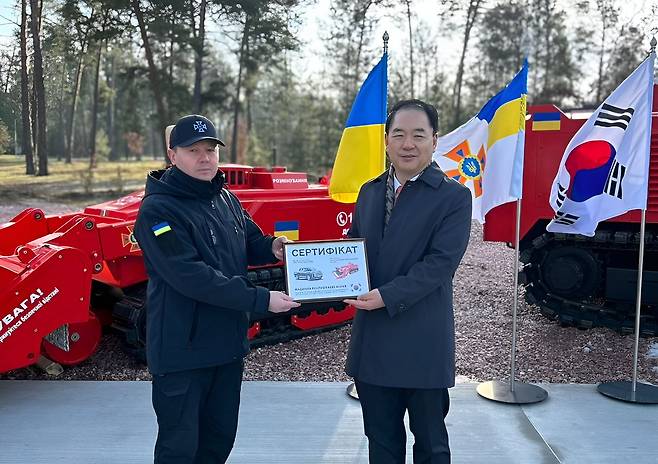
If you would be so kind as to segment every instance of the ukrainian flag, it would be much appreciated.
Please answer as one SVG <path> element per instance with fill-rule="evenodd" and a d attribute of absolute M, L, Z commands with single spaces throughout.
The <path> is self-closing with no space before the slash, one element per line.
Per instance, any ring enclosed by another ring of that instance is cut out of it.
<path fill-rule="evenodd" d="M 378 64 L 372 69 L 355 98 L 339 146 L 333 168 L 329 189 L 329 194 L 333 200 L 344 203 L 352 203 L 356 202 L 359 190 L 364 183 L 382 173 L 385 168 L 385 152 L 384 131 L 387 107 L 387 53 L 384 53 Z"/>
<path fill-rule="evenodd" d="M 551 131 L 560 130 L 560 120 L 561 122 L 560 112 L 544 112 L 540 113 L 535 113 L 532 118 L 532 131 Z"/>
<path fill-rule="evenodd" d="M 160 223 L 152 227 L 152 231 L 156 237 L 161 235 L 172 230 L 167 221 Z"/>
<path fill-rule="evenodd" d="M 274 236 L 277 237 L 282 236 L 286 236 L 290 240 L 299 241 L 299 221 L 276 221 L 274 225 Z"/>
<path fill-rule="evenodd" d="M 447 135 L 440 137 L 433 157 L 448 176 L 467 186 L 473 194 L 473 204 L 472 217 L 483 223 L 487 212 L 499 205 L 521 199 L 522 189 L 528 64 L 526 59 L 522 68 L 504 89 L 488 101 L 476 116 L 462 126 Z"/>

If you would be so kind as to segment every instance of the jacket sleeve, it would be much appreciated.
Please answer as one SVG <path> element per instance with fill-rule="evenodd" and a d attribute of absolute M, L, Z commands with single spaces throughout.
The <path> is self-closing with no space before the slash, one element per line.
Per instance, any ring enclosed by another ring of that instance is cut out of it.
<path fill-rule="evenodd" d="M 378 288 L 388 312 L 391 317 L 410 308 L 437 288 L 447 285 L 451 282 L 468 244 L 470 234 L 472 198 L 470 192 L 466 189 L 460 189 L 459 194 L 443 219 L 434 225 L 432 236 L 428 249 L 423 259 L 412 266 L 406 275 L 399 276 Z"/>
<path fill-rule="evenodd" d="M 266 288 L 253 285 L 245 276 L 226 277 L 221 271 L 210 266 L 203 261 L 197 251 L 192 238 L 181 222 L 169 211 L 156 211 L 143 204 L 135 224 L 134 232 L 151 272 L 156 272 L 167 284 L 186 297 L 218 307 L 241 311 L 263 313 L 267 312 L 269 304 L 269 292 Z M 152 228 L 157 225 L 166 223 L 170 230 L 156 236 Z"/>

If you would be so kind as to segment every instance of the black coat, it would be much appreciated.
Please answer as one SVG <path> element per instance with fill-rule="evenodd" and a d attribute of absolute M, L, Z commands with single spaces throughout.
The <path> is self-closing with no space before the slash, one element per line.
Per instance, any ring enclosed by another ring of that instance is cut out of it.
<path fill-rule="evenodd" d="M 416 181 L 406 183 L 400 193 L 384 234 L 386 172 L 362 187 L 355 208 L 350 236 L 365 238 L 372 289 L 379 289 L 386 308 L 372 311 L 358 310 L 354 319 L 346 369 L 347 374 L 363 382 L 381 386 L 411 388 L 446 388 L 454 385 L 454 328 L 452 279 L 468 244 L 471 221 L 471 194 L 468 189 L 447 177 L 434 162 Z"/>
<path fill-rule="evenodd" d="M 266 313 L 269 303 L 269 290 L 253 285 L 246 277 L 248 264 L 255 265 L 276 262 L 271 249 L 273 237 L 265 235 L 242 208 L 238 200 L 223 187 L 223 174 L 218 174 L 211 182 L 194 179 L 173 166 L 165 171 L 151 172 L 147 179 L 145 197 L 141 205 L 135 225 L 134 233 L 142 250 L 149 279 L 147 295 L 147 359 L 149 370 L 155 374 L 220 365 L 240 359 L 248 352 L 247 330 L 248 326 L 248 312 Z"/>

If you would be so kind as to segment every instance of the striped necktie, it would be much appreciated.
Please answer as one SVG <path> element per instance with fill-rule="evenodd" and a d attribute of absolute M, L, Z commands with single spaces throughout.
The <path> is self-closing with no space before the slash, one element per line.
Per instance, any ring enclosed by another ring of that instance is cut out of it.
<path fill-rule="evenodd" d="M 388 174 L 385 193 L 385 212 L 384 231 L 388 224 L 389 220 L 396 198 L 394 184 L 394 170 L 393 166 L 391 166 Z"/>

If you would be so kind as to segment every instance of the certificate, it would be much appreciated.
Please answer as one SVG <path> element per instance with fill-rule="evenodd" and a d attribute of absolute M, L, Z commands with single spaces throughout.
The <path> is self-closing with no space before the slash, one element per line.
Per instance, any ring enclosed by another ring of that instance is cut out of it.
<path fill-rule="evenodd" d="M 332 241 L 313 241 L 284 243 L 284 265 L 286 277 L 286 285 L 288 293 L 295 301 L 321 301 L 340 300 L 350 297 L 355 297 L 370 290 L 365 243 L 364 239 L 345 239 Z"/>

